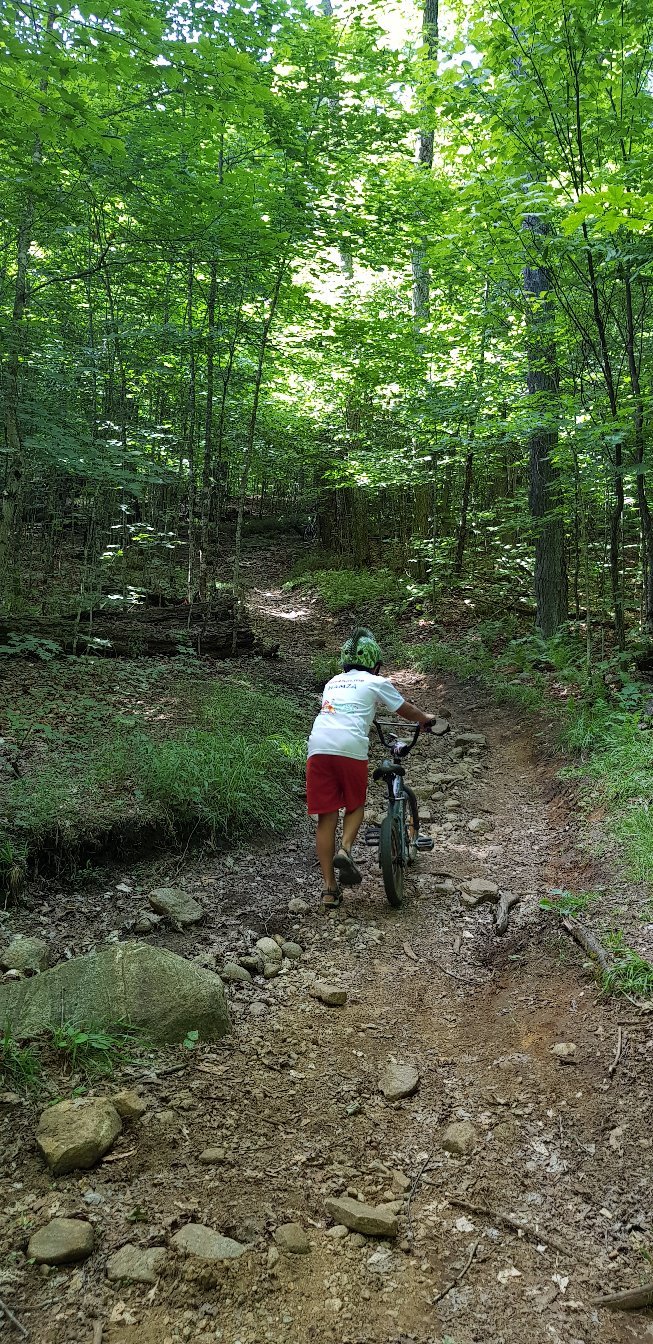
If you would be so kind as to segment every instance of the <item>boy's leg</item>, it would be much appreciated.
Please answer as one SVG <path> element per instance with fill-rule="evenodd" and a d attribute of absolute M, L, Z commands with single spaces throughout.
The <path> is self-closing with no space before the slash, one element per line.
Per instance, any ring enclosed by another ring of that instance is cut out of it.
<path fill-rule="evenodd" d="M 351 857 L 351 848 L 355 841 L 364 817 L 364 806 L 360 806 L 350 811 L 346 811 L 343 826 L 343 838 L 342 845 L 336 856 L 334 866 L 342 885 L 353 886 L 360 884 L 362 880 L 362 875 Z"/>
<path fill-rule="evenodd" d="M 338 886 L 334 868 L 335 844 L 336 830 L 340 813 L 336 812 L 320 814 L 318 818 L 316 842 L 316 849 L 325 886 L 328 891 L 334 891 Z"/>
<path fill-rule="evenodd" d="M 353 811 L 345 813 L 343 825 L 343 848 L 350 852 L 356 839 L 364 818 L 364 807 L 362 806 Z"/>

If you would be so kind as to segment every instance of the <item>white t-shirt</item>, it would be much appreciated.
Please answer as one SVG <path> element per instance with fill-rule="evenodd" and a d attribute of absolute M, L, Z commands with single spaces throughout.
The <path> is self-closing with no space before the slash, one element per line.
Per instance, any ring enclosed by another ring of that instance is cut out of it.
<path fill-rule="evenodd" d="M 369 749 L 369 733 L 377 709 L 383 707 L 395 712 L 403 702 L 404 697 L 389 680 L 366 671 L 352 670 L 338 674 L 328 682 L 323 691 L 322 708 L 314 722 L 308 745 L 308 755 L 322 754 L 337 755 L 359 760 L 367 760 Z"/>

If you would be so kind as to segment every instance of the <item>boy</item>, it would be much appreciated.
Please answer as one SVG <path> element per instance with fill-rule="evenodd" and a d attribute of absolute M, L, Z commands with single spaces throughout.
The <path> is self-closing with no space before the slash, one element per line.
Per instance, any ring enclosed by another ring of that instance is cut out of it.
<path fill-rule="evenodd" d="M 340 651 L 342 672 L 330 680 L 324 688 L 321 711 L 315 719 L 309 740 L 306 784 L 308 813 L 318 816 L 316 847 L 325 887 L 322 899 L 325 910 L 338 908 L 342 902 L 341 887 L 360 884 L 362 876 L 351 857 L 351 850 L 363 820 L 368 778 L 369 733 L 377 709 L 383 707 L 429 730 L 436 717 L 425 713 L 406 701 L 390 680 L 379 676 L 383 654 L 372 632 L 368 628 L 357 628 Z M 342 847 L 335 853 L 336 830 L 341 807 L 345 809 Z"/>

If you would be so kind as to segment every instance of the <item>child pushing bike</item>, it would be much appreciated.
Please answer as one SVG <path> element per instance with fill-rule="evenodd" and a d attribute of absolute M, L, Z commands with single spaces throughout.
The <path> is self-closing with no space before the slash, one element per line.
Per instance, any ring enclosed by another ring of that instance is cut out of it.
<path fill-rule="evenodd" d="M 363 879 L 350 853 L 363 821 L 368 779 L 369 734 L 377 710 L 384 708 L 428 731 L 436 718 L 406 701 L 390 680 L 379 675 L 383 657 L 381 649 L 370 629 L 362 627 L 356 629 L 340 651 L 341 672 L 331 679 L 324 688 L 321 709 L 314 722 L 309 739 L 306 784 L 308 813 L 318 817 L 316 847 L 324 885 L 322 901 L 325 910 L 337 909 L 342 903 L 342 887 L 358 885 Z M 342 844 L 336 853 L 336 832 L 341 809 L 344 813 Z"/>

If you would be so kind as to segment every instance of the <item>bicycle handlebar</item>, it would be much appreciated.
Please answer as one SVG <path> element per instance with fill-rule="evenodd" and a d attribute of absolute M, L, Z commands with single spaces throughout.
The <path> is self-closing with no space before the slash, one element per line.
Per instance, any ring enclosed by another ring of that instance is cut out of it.
<path fill-rule="evenodd" d="M 410 742 L 404 742 L 395 737 L 393 741 L 385 737 L 383 730 L 384 726 L 396 728 L 395 720 L 383 720 L 375 719 L 374 723 L 382 746 L 392 751 L 393 754 L 400 758 L 407 756 L 415 745 L 420 734 L 421 729 L 421 725 L 417 723 L 413 725 L 413 735 Z"/>

